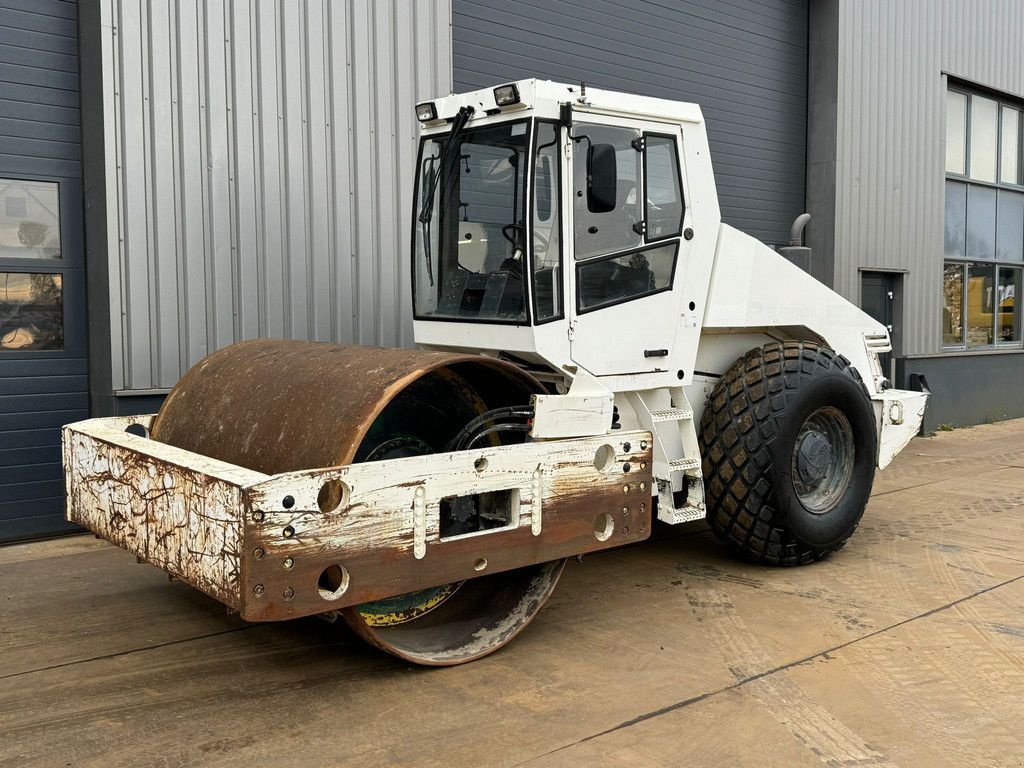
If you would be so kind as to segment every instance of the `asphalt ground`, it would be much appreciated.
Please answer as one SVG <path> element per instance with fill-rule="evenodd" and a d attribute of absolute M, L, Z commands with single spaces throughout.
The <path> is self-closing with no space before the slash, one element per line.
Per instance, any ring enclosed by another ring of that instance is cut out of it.
<path fill-rule="evenodd" d="M 729 559 L 702 523 L 660 531 L 652 542 L 571 561 L 553 597 L 534 623 L 508 647 L 476 663 L 447 669 L 417 669 L 371 649 L 338 627 L 317 619 L 248 626 L 208 598 L 104 542 L 85 536 L 0 548 L 0 766 L 460 766 L 706 766 L 714 768 L 832 766 L 1022 766 L 1024 758 L 1024 419 L 916 439 L 876 481 L 873 496 L 857 535 L 831 560 L 809 567 L 773 570 Z"/>

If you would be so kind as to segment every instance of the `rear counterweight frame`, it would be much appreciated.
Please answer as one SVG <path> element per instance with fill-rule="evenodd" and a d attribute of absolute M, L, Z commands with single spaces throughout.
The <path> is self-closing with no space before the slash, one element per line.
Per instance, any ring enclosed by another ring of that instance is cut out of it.
<path fill-rule="evenodd" d="M 645 540 L 651 530 L 652 438 L 648 431 L 634 431 L 565 440 L 549 440 L 270 475 L 206 457 L 125 430 L 148 431 L 152 416 L 90 419 L 64 427 L 64 462 L 67 496 L 67 518 L 211 596 L 250 621 L 274 621 L 324 613 L 416 590 Z M 441 534 L 441 499 L 500 491 L 509 499 L 508 525 L 445 538 Z M 334 573 L 334 581 L 325 587 L 324 572 Z"/>

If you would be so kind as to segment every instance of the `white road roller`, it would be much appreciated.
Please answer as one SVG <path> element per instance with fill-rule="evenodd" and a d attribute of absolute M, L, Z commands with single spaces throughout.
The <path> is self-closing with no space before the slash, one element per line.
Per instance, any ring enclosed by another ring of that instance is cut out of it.
<path fill-rule="evenodd" d="M 721 222 L 703 114 L 697 105 L 531 80 L 426 101 L 415 108 L 422 125 L 410 248 L 416 351 L 277 340 L 246 341 L 215 352 L 186 373 L 155 417 L 90 419 L 64 428 L 68 518 L 217 599 L 251 622 L 316 615 L 341 616 L 370 643 L 407 660 L 430 665 L 464 663 L 500 648 L 527 625 L 550 595 L 568 557 L 644 540 L 656 519 L 672 525 L 703 518 L 730 550 L 762 564 L 791 565 L 817 562 L 839 549 L 858 527 L 874 478 L 920 429 L 927 394 L 889 388 L 877 355 L 891 350 L 887 329 L 760 242 Z"/>

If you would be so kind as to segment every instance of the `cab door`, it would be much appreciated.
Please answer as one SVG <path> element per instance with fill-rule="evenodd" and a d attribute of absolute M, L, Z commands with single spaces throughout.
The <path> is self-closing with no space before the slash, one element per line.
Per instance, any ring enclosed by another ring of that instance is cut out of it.
<path fill-rule="evenodd" d="M 609 118 L 575 123 L 571 132 L 573 197 L 571 230 L 573 235 L 573 301 L 570 329 L 570 350 L 573 361 L 594 375 L 616 375 L 665 371 L 671 356 L 679 319 L 678 288 L 675 283 L 686 248 L 683 232 L 684 207 L 679 127 L 654 124 L 644 125 Z M 614 178 L 608 182 L 609 156 L 614 150 Z M 595 198 L 595 185 L 603 185 L 603 201 Z M 591 160 L 601 158 L 602 167 L 595 168 Z"/>

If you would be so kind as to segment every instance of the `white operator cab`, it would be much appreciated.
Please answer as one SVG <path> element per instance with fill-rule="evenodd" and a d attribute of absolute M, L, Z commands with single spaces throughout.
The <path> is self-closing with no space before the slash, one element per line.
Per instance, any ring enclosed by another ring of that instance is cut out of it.
<path fill-rule="evenodd" d="M 422 132 L 417 165 L 412 262 L 415 342 L 429 349 L 477 352 L 514 361 L 548 384 L 552 394 L 535 396 L 532 435 L 535 439 L 593 436 L 621 428 L 651 430 L 659 518 L 672 524 L 706 516 L 701 444 L 711 439 L 697 428 L 712 391 L 747 352 L 775 342 L 806 342 L 838 352 L 862 384 L 875 415 L 872 466 L 883 468 L 920 428 L 926 395 L 888 389 L 877 356 L 890 349 L 887 329 L 763 244 L 721 222 L 704 117 L 698 105 L 526 79 L 492 89 L 452 95 L 417 105 Z M 843 453 L 828 442 L 830 423 L 823 422 L 797 438 L 804 453 L 794 471 L 814 475 L 813 461 Z"/>

